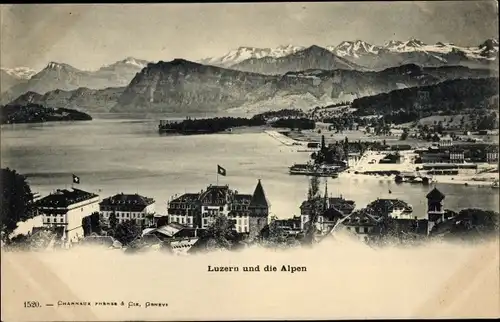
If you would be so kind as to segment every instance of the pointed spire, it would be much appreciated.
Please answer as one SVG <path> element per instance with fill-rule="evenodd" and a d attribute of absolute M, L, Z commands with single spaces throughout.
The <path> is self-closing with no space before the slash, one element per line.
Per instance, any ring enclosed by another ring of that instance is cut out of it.
<path fill-rule="evenodd" d="M 325 179 L 325 191 L 324 196 L 325 210 L 329 209 L 329 200 L 328 191 L 328 187 L 327 183 L 328 181 L 329 180 Z"/>
<path fill-rule="evenodd" d="M 260 179 L 258 179 L 258 182 L 251 199 L 249 207 L 269 207 L 270 205 L 269 201 L 267 199 L 263 188 Z"/>
<path fill-rule="evenodd" d="M 426 198 L 430 200 L 443 201 L 441 200 L 445 199 L 445 195 L 441 192 L 435 187 L 427 194 Z"/>

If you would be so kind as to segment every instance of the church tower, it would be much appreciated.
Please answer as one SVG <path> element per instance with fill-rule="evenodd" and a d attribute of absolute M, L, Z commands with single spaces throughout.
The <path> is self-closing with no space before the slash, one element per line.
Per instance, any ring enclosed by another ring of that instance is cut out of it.
<path fill-rule="evenodd" d="M 268 223 L 270 204 L 266 197 L 262 184 L 260 179 L 259 179 L 256 187 L 253 194 L 248 207 L 249 215 L 249 233 L 251 239 L 259 235 L 262 230 Z"/>
<path fill-rule="evenodd" d="M 428 201 L 427 213 L 428 225 L 428 235 L 433 227 L 444 220 L 444 215 L 443 200 L 445 199 L 445 195 L 439 191 L 435 186 L 427 195 L 426 197 Z"/>

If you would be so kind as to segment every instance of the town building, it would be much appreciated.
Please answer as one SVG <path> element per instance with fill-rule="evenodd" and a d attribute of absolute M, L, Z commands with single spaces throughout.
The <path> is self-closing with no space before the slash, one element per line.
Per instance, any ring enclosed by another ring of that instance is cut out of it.
<path fill-rule="evenodd" d="M 111 215 L 114 215 L 117 220 L 117 223 L 121 223 L 130 220 L 135 220 L 138 224 L 147 225 L 150 219 L 155 213 L 155 200 L 152 198 L 145 197 L 138 194 L 128 194 L 120 193 L 105 199 L 98 205 L 103 219 L 109 223 Z"/>
<path fill-rule="evenodd" d="M 445 211 L 443 207 L 443 200 L 445 199 L 445 195 L 441 192 L 435 187 L 426 195 L 427 201 L 428 199 L 427 205 L 428 204 L 427 210 L 428 230 L 428 234 L 431 232 L 434 226 L 444 221 L 445 219 Z"/>
<path fill-rule="evenodd" d="M 388 154 L 381 159 L 379 161 L 380 164 L 392 164 L 401 163 L 401 156 L 397 151 L 396 153 L 392 153 Z"/>
<path fill-rule="evenodd" d="M 436 163 L 450 163 L 450 156 L 449 152 L 443 151 L 436 149 L 429 149 L 428 151 L 421 153 L 421 163 L 427 164 Z"/>
<path fill-rule="evenodd" d="M 349 231 L 356 233 L 360 239 L 364 239 L 370 235 L 378 233 L 378 225 L 381 219 L 374 216 L 372 211 L 368 208 L 364 208 L 355 211 L 348 217 L 342 221 L 342 225 Z"/>
<path fill-rule="evenodd" d="M 154 229 L 146 229 L 143 233 L 139 242 L 140 243 L 148 245 L 155 244 L 160 244 L 165 245 L 172 250 L 173 254 L 187 254 L 190 248 L 197 243 L 200 238 L 205 235 L 205 229 L 192 228 L 176 223 L 171 223 Z"/>
<path fill-rule="evenodd" d="M 206 190 L 199 193 L 187 193 L 172 199 L 167 204 L 169 223 L 174 223 L 174 222 L 194 228 L 208 228 L 217 215 L 225 215 L 234 222 L 236 231 L 240 233 L 246 233 L 253 237 L 257 236 L 260 232 L 268 223 L 270 204 L 266 197 L 261 181 L 259 180 L 253 194 L 241 194 L 236 191 L 231 190 L 228 185 L 223 186 L 209 185 Z"/>
<path fill-rule="evenodd" d="M 372 210 L 372 214 L 375 218 L 388 217 L 396 219 L 413 219 L 413 207 L 404 201 L 397 199 L 378 199 L 368 204 L 367 208 Z"/>
<path fill-rule="evenodd" d="M 342 197 L 329 197 L 327 187 L 325 184 L 325 193 L 323 197 L 319 197 L 312 200 L 307 200 L 303 201 L 300 207 L 301 215 L 301 230 L 305 230 L 307 223 L 311 220 L 314 210 L 318 214 L 316 223 L 321 231 L 326 231 L 334 225 L 339 217 L 341 218 L 351 214 L 355 207 L 355 202 L 351 200 L 347 200 Z"/>
<path fill-rule="evenodd" d="M 438 144 L 439 147 L 449 147 L 453 145 L 453 141 L 452 137 L 448 136 L 442 136 L 444 137 L 440 137 Z"/>
<path fill-rule="evenodd" d="M 79 241 L 78 246 L 97 246 L 109 249 L 121 249 L 123 245 L 121 243 L 111 236 L 90 235 L 85 237 L 81 240 Z"/>
<path fill-rule="evenodd" d="M 486 148 L 486 162 L 491 163 L 498 163 L 499 161 L 499 147 L 497 146 L 490 146 Z"/>
<path fill-rule="evenodd" d="M 456 148 L 454 149 L 450 149 L 449 153 L 449 157 L 450 163 L 464 163 L 465 159 L 465 154 L 463 150 L 461 149 Z"/>
<path fill-rule="evenodd" d="M 301 216 L 293 216 L 295 217 L 284 219 L 276 219 L 274 222 L 277 227 L 278 228 L 283 230 L 289 235 L 294 236 L 292 235 L 297 235 L 302 231 L 301 228 Z"/>
<path fill-rule="evenodd" d="M 44 226 L 54 228 L 61 228 L 63 234 L 62 238 L 69 243 L 75 242 L 81 237 L 83 237 L 82 219 L 94 213 L 99 211 L 99 196 L 95 194 L 78 189 L 73 188 L 72 190 L 63 190 L 59 189 L 45 197 L 35 202 L 35 206 L 38 212 L 42 217 Z"/>

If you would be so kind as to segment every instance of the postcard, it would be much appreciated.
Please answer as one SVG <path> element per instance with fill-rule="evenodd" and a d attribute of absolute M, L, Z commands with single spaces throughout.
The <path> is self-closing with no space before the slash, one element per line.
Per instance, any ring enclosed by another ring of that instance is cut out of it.
<path fill-rule="evenodd" d="M 1 185 L 1 321 L 307 320 L 312 319 L 491 318 L 500 317 L 498 3 L 494 1 L 357 2 L 52 4 L 1 4 L 0 55 Z"/>

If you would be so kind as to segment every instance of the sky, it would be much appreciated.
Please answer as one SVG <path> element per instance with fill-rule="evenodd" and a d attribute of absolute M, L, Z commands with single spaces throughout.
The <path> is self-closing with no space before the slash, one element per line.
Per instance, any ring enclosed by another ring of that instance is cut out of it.
<path fill-rule="evenodd" d="M 31 4 L 1 5 L 0 26 L 0 66 L 9 68 L 23 66 L 39 70 L 43 68 L 51 61 L 67 63 L 79 69 L 92 70 L 130 56 L 153 61 L 181 58 L 192 60 L 221 55 L 240 46 L 273 47 L 284 44 L 307 46 L 315 44 L 320 46 L 337 45 L 342 41 L 360 39 L 379 46 L 390 40 L 406 40 L 413 37 L 427 43 L 450 42 L 460 45 L 476 46 L 488 38 L 498 38 L 498 7 L 496 1 L 365 2 L 279 3 L 226 3 L 110 4 L 79 5 Z"/>

